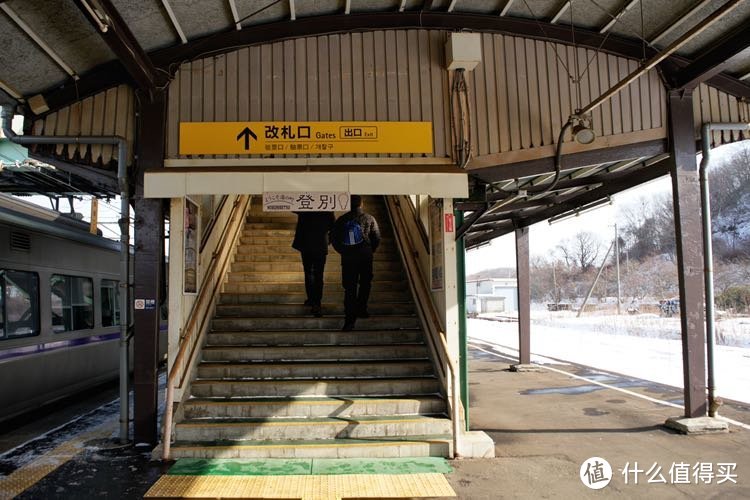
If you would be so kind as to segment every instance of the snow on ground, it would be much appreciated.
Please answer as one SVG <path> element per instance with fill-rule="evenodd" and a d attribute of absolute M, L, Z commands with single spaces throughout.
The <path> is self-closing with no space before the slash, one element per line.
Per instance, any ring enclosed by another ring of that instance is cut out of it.
<path fill-rule="evenodd" d="M 532 315 L 531 336 L 531 350 L 533 354 L 563 360 L 677 387 L 683 388 L 682 359 L 682 348 L 679 337 L 674 337 L 674 328 L 679 336 L 679 318 L 668 318 L 633 316 L 588 316 L 576 319 L 574 313 L 563 313 Z M 718 345 L 715 350 L 715 367 L 716 393 L 725 398 L 750 403 L 750 321 L 746 318 L 726 324 L 725 331 L 732 331 L 742 347 Z M 518 346 L 518 323 L 468 319 L 468 333 L 470 341 L 486 342 L 500 347 L 500 351 L 507 354 L 517 352 Z M 545 363 L 549 361 L 532 357 L 533 362 Z"/>

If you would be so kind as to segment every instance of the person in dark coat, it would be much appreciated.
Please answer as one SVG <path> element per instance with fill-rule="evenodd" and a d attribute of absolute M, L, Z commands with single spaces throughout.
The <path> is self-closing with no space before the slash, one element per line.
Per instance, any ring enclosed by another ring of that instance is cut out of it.
<path fill-rule="evenodd" d="M 380 230 L 374 217 L 364 212 L 362 205 L 362 198 L 357 195 L 351 195 L 351 210 L 337 219 L 332 232 L 332 243 L 337 252 L 341 254 L 342 276 L 342 283 L 345 290 L 345 322 L 342 331 L 349 331 L 353 329 L 357 318 L 365 318 L 370 317 L 367 308 L 373 275 L 373 254 L 377 249 L 381 240 Z"/>
<path fill-rule="evenodd" d="M 305 305 L 312 307 L 312 313 L 317 317 L 322 316 L 321 304 L 324 281 L 324 270 L 328 251 L 329 235 L 335 221 L 334 212 L 295 212 L 298 218 L 292 247 L 301 253 L 304 271 L 306 298 Z"/>

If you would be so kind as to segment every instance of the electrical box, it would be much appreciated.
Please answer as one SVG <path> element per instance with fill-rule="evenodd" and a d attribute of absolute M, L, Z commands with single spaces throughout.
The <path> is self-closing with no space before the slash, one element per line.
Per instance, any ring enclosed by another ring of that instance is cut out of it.
<path fill-rule="evenodd" d="M 446 62 L 448 70 L 453 70 L 462 69 L 468 71 L 473 70 L 481 61 L 482 57 L 480 33 L 450 33 L 446 45 Z"/>

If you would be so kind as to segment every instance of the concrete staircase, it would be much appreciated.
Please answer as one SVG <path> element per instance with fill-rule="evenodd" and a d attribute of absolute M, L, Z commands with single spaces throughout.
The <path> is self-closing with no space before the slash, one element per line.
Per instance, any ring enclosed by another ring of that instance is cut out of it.
<path fill-rule="evenodd" d="M 382 199 L 373 197 L 365 199 L 365 209 L 378 219 L 384 240 L 375 257 L 375 274 L 369 308 L 371 318 L 358 320 L 354 331 L 343 333 L 343 295 L 338 254 L 331 248 L 326 267 L 322 318 L 313 317 L 305 305 L 304 281 L 299 253 L 291 248 L 296 217 L 290 214 L 263 213 L 259 204 L 253 203 L 207 340 L 189 398 L 181 404 L 175 416 L 175 440 L 172 457 L 374 457 L 449 456 L 451 424 L 446 415 L 446 403 L 433 370 Z"/>

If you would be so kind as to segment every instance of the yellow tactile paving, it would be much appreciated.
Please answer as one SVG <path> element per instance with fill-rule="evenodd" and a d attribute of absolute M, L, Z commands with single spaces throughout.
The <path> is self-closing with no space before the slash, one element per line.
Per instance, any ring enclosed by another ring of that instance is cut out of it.
<path fill-rule="evenodd" d="M 224 499 L 239 498 L 266 499 L 337 500 L 352 498 L 409 498 L 432 497 L 456 497 L 455 492 L 442 474 L 434 473 L 422 474 L 380 475 L 357 474 L 347 475 L 251 476 L 190 476 L 168 475 L 162 476 L 146 493 L 145 498 L 220 498 Z"/>
<path fill-rule="evenodd" d="M 32 486 L 76 455 L 82 450 L 86 442 L 93 439 L 102 438 L 111 435 L 113 428 L 113 422 L 108 422 L 89 432 L 79 435 L 72 439 L 49 451 L 32 462 L 18 469 L 7 476 L 0 479 L 0 500 L 11 499 L 20 494 Z"/>

